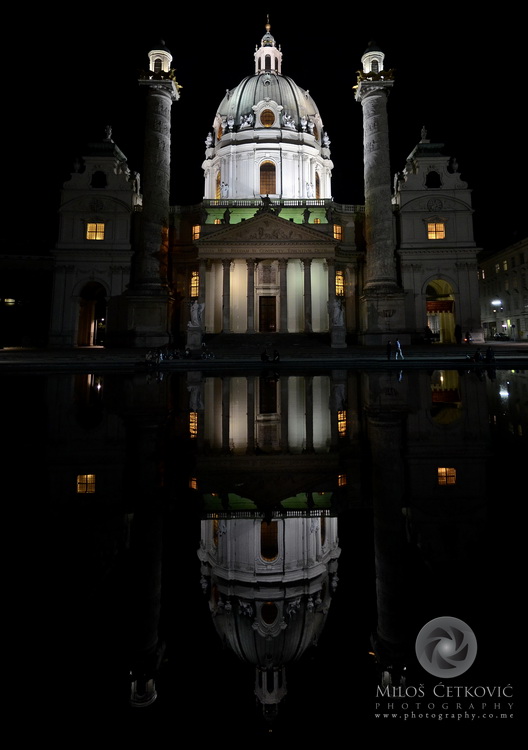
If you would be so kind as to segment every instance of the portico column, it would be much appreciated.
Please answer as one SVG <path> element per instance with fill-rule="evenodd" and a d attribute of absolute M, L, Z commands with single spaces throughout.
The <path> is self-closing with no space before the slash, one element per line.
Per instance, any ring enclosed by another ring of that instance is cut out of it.
<path fill-rule="evenodd" d="M 246 376 L 247 384 L 247 446 L 246 453 L 251 455 L 255 453 L 255 376 L 253 375 Z"/>
<path fill-rule="evenodd" d="M 313 376 L 305 376 L 305 428 L 306 432 L 305 451 L 308 453 L 312 453 L 314 449 L 313 440 Z"/>
<path fill-rule="evenodd" d="M 280 333 L 288 333 L 287 317 L 288 313 L 287 304 L 287 259 L 279 259 L 279 273 L 280 295 Z"/>
<path fill-rule="evenodd" d="M 304 331 L 308 333 L 312 332 L 312 300 L 311 277 L 311 267 L 312 259 L 306 259 L 303 261 L 304 271 Z"/>
<path fill-rule="evenodd" d="M 205 282 L 206 278 L 206 260 L 202 258 L 199 261 L 199 295 L 198 299 L 199 303 L 205 304 L 206 298 L 206 286 Z"/>
<path fill-rule="evenodd" d="M 249 257 L 246 262 L 247 264 L 247 326 L 246 333 L 255 333 L 255 297 L 254 282 L 255 260 Z"/>
<path fill-rule="evenodd" d="M 224 333 L 230 332 L 230 269 L 231 263 L 230 259 L 222 259 L 223 275 L 223 293 L 222 306 L 223 304 L 222 313 L 223 317 L 222 324 L 222 329 Z"/>
<path fill-rule="evenodd" d="M 288 421 L 288 390 L 289 386 L 288 382 L 289 378 L 281 378 L 279 382 L 280 384 L 280 406 L 281 422 L 280 445 L 282 453 L 286 453 L 289 452 Z"/>
<path fill-rule="evenodd" d="M 222 452 L 227 455 L 230 451 L 230 384 L 231 380 L 229 376 L 222 379 L 222 408 L 221 421 L 222 443 Z"/>

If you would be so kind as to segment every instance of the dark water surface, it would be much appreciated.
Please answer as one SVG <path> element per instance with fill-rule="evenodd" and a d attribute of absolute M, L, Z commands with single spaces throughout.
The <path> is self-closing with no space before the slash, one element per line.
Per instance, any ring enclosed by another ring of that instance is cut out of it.
<path fill-rule="evenodd" d="M 280 740 L 319 740 L 359 729 L 396 735 L 418 727 L 432 734 L 441 726 L 465 723 L 506 731 L 523 710 L 519 699 L 521 582 L 519 530 L 526 492 L 528 382 L 525 371 L 309 371 L 302 373 L 176 373 L 23 375 L 2 377 L 5 449 L 7 566 L 9 632 L 6 651 L 25 738 L 50 737 L 61 746 L 77 747 L 84 733 L 115 733 L 120 741 L 139 746 L 140 735 L 208 742 L 223 738 L 238 743 L 260 736 Z M 419 665 L 415 649 L 416 636 L 431 619 L 449 616 L 467 623 L 477 642 L 476 658 L 466 671 L 437 677 Z M 152 677 L 157 697 L 150 706 L 131 705 L 131 683 Z"/>

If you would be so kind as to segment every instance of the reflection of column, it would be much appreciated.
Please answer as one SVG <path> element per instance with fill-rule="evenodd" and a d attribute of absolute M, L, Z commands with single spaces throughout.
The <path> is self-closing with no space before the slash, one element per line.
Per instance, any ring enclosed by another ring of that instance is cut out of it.
<path fill-rule="evenodd" d="M 281 422 L 280 445 L 281 451 L 285 453 L 289 452 L 288 423 L 288 378 L 282 377 L 280 380 L 280 416 Z"/>
<path fill-rule="evenodd" d="M 249 258 L 246 260 L 247 266 L 247 326 L 246 333 L 255 333 L 254 319 L 255 315 L 255 294 L 254 283 L 255 263 L 254 259 Z"/>
<path fill-rule="evenodd" d="M 375 640 L 377 656 L 382 664 L 396 666 L 404 664 L 411 644 L 407 642 L 409 635 L 407 604 L 410 596 L 405 567 L 406 553 L 406 542 L 402 511 L 405 486 L 403 451 L 403 434 L 404 414 L 370 411 L 368 415 L 368 429 L 372 458 L 372 473 L 377 607 L 377 626 Z"/>
<path fill-rule="evenodd" d="M 288 333 L 287 316 L 287 259 L 279 259 L 279 272 L 280 294 L 280 327 L 279 329 L 281 333 Z"/>
<path fill-rule="evenodd" d="M 247 454 L 254 454 L 255 450 L 255 375 L 247 375 L 247 381 Z"/>
<path fill-rule="evenodd" d="M 312 259 L 306 259 L 303 261 L 304 269 L 304 313 L 305 321 L 304 330 L 308 333 L 312 332 L 312 300 L 311 277 L 311 267 Z"/>
<path fill-rule="evenodd" d="M 314 448 L 313 441 L 313 376 L 305 376 L 305 421 L 306 439 L 305 452 L 313 452 Z"/>
<path fill-rule="evenodd" d="M 230 453 L 230 446 L 229 439 L 230 433 L 229 429 L 230 423 L 230 385 L 231 381 L 229 377 L 224 377 L 222 380 L 222 453 Z"/>
<path fill-rule="evenodd" d="M 222 328 L 224 333 L 230 332 L 230 271 L 231 261 L 228 259 L 222 259 L 223 275 L 223 324 Z"/>

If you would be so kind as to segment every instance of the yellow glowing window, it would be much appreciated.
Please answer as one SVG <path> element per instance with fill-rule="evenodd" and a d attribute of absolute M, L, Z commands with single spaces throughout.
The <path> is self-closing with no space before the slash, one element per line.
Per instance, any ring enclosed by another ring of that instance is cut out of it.
<path fill-rule="evenodd" d="M 214 224 L 216 225 L 220 225 L 221 223 L 221 219 L 218 219 L 218 218 L 214 220 Z"/>
<path fill-rule="evenodd" d="M 220 125 L 217 132 L 217 140 L 219 140 L 222 138 L 223 134 L 223 130 L 222 125 Z"/>
<path fill-rule="evenodd" d="M 346 436 L 347 420 L 346 410 L 339 410 L 337 413 L 337 417 L 338 433 L 340 437 Z"/>
<path fill-rule="evenodd" d="M 454 468 L 438 467 L 438 485 L 452 485 L 456 484 L 456 469 Z"/>
<path fill-rule="evenodd" d="M 192 489 L 196 490 L 197 488 L 197 478 L 195 477 L 190 477 L 189 480 L 189 488 Z"/>
<path fill-rule="evenodd" d="M 429 222 L 427 225 L 427 235 L 429 240 L 445 239 L 445 224 L 442 222 Z"/>
<path fill-rule="evenodd" d="M 338 477 L 338 486 L 346 486 L 347 482 L 347 479 L 346 474 L 339 474 Z"/>
<path fill-rule="evenodd" d="M 191 438 L 196 438 L 198 433 L 198 412 L 190 412 L 189 417 L 189 433 Z"/>
<path fill-rule="evenodd" d="M 275 164 L 269 160 L 262 163 L 260 170 L 260 194 L 263 195 L 276 194 L 276 171 Z"/>
<path fill-rule="evenodd" d="M 82 494 L 95 492 L 95 474 L 82 474 L 77 476 L 77 493 Z"/>
<path fill-rule="evenodd" d="M 261 112 L 260 118 L 261 124 L 265 127 L 269 128 L 274 125 L 275 119 L 275 115 L 270 109 L 266 109 Z"/>
<path fill-rule="evenodd" d="M 192 239 L 197 241 L 200 237 L 201 231 L 201 225 L 193 225 L 192 230 Z"/>
<path fill-rule="evenodd" d="M 340 241 L 342 240 L 342 226 L 334 224 L 333 227 L 333 236 L 335 240 Z"/>
<path fill-rule="evenodd" d="M 97 223 L 89 222 L 86 226 L 86 240 L 103 240 L 104 238 L 105 227 L 104 223 Z"/>
<path fill-rule="evenodd" d="M 315 218 L 313 223 L 316 224 L 321 224 L 321 219 L 319 218 Z"/>
<path fill-rule="evenodd" d="M 191 271 L 190 290 L 190 297 L 199 297 L 199 271 Z"/>
<path fill-rule="evenodd" d="M 336 296 L 340 297 L 344 297 L 345 290 L 344 271 L 336 271 L 335 284 L 335 290 Z"/>

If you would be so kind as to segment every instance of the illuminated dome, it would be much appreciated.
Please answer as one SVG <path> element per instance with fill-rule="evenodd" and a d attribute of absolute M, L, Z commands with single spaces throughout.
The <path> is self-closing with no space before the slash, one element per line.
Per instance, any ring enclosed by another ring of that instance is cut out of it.
<path fill-rule="evenodd" d="M 331 178 L 330 141 L 324 129 L 319 111 L 309 92 L 301 88 L 289 77 L 282 75 L 282 52 L 277 48 L 268 23 L 260 47 L 255 50 L 255 74 L 245 78 L 233 90 L 227 90 L 214 118 L 213 127 L 206 140 L 206 158 L 203 164 L 205 175 L 205 198 L 245 199 L 268 195 L 275 198 L 331 199 Z"/>

